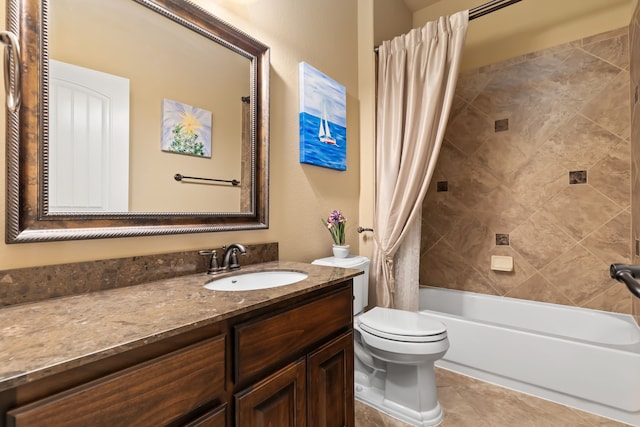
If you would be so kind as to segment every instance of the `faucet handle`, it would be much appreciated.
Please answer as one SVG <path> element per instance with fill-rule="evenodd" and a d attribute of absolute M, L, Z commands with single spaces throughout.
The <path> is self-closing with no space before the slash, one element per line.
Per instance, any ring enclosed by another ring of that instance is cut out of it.
<path fill-rule="evenodd" d="M 212 250 L 211 258 L 210 263 L 210 271 L 211 271 L 215 272 L 220 270 L 217 254 L 217 252 L 216 250 Z"/>
<path fill-rule="evenodd" d="M 197 252 L 199 253 L 199 255 L 207 256 L 209 255 L 211 256 L 208 269 L 207 274 L 214 274 L 222 270 L 219 266 L 219 264 L 216 250 L 201 250 Z"/>
<path fill-rule="evenodd" d="M 238 259 L 238 250 L 237 248 L 233 248 L 230 256 L 229 269 L 231 270 L 240 268 L 240 265 Z"/>

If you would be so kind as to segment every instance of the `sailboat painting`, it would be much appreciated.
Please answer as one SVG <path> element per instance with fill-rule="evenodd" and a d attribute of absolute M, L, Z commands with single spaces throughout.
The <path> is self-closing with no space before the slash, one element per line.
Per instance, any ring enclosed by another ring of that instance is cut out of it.
<path fill-rule="evenodd" d="M 300 100 L 299 111 L 300 153 L 300 162 L 344 171 L 346 167 L 346 88 L 311 66 L 302 61 L 299 65 L 299 96 Z"/>

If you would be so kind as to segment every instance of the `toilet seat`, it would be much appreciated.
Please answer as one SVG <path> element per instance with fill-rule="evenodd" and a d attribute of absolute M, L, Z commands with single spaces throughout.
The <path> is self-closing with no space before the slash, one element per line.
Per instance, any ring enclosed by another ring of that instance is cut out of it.
<path fill-rule="evenodd" d="M 425 343 L 439 341 L 447 338 L 446 327 L 443 323 L 430 318 L 426 315 L 421 313 L 380 307 L 374 307 L 373 309 L 359 316 L 358 319 L 359 325 L 362 330 L 379 337 L 395 341 L 404 342 Z"/>

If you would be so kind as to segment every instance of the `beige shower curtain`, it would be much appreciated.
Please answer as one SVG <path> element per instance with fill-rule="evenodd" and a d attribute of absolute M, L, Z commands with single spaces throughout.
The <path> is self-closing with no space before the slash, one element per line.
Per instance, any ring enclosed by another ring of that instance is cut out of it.
<path fill-rule="evenodd" d="M 420 247 L 421 209 L 437 160 L 452 102 L 468 23 L 468 10 L 429 23 L 406 34 L 385 42 L 379 47 L 376 153 L 376 193 L 374 222 L 375 240 L 372 268 L 372 277 L 376 285 L 377 305 L 414 311 L 418 309 L 418 280 Z"/>

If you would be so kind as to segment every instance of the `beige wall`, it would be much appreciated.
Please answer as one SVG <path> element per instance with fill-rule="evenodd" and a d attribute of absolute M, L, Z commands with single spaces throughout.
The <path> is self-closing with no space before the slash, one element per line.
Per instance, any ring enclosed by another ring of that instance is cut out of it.
<path fill-rule="evenodd" d="M 0 269 L 169 252 L 219 246 L 232 242 L 256 243 L 276 241 L 280 242 L 280 259 L 308 261 L 318 257 L 330 255 L 331 238 L 319 221 L 333 209 L 342 209 L 349 220 L 347 238 L 357 252 L 358 241 L 355 229 L 358 225 L 359 157 L 359 130 L 357 30 L 357 3 L 343 0 L 325 0 L 320 8 L 315 0 L 261 0 L 253 4 L 240 6 L 227 1 L 199 0 L 196 3 L 271 47 L 271 123 L 270 226 L 269 230 L 184 235 L 9 245 L 0 245 Z M 304 60 L 347 87 L 347 172 L 299 164 L 298 134 L 298 63 Z M 5 214 L 5 197 L 0 197 L 0 213 Z M 0 5 L 3 23 L 6 5 L 3 0 Z M 6 170 L 4 151 L 0 156 L 2 169 Z M 0 133 L 4 134 L 4 119 L 2 122 Z M 3 220 L 0 232 L 5 233 Z M 0 110 L 2 117 L 5 112 L 3 106 Z"/>
<path fill-rule="evenodd" d="M 631 313 L 631 294 L 608 275 L 608 264 L 630 261 L 630 152 L 628 26 L 464 73 L 460 76 L 452 114 L 434 178 L 424 205 L 421 271 L 421 284 L 626 313 Z M 492 271 L 491 256 L 508 256 L 514 260 L 513 272 Z M 499 120 L 508 120 L 508 129 L 497 129 Z M 447 191 L 438 191 L 438 182 L 447 184 Z"/>
<path fill-rule="evenodd" d="M 463 71 L 516 56 L 550 47 L 628 25 L 632 11 L 633 0 L 525 0 L 496 12 L 476 19 L 470 23 L 462 66 Z M 446 15 L 486 3 L 484 0 L 446 0 L 418 11 L 413 16 L 413 26 L 417 27 L 442 15 Z"/>
<path fill-rule="evenodd" d="M 402 0 L 374 0 L 374 45 L 379 46 L 383 41 L 392 39 L 396 36 L 406 33 L 412 28 L 412 13 L 407 8 Z"/>
<path fill-rule="evenodd" d="M 359 220 L 358 224 L 366 228 L 371 228 L 373 224 L 375 171 L 374 167 L 375 159 L 375 117 L 376 113 L 375 100 L 375 80 L 376 56 L 372 47 L 374 43 L 374 19 L 375 9 L 373 0 L 358 0 L 358 53 L 360 108 L 360 129 L 361 133 L 360 144 L 360 175 Z M 370 257 L 373 253 L 373 233 L 366 232 L 359 235 L 359 254 Z"/>

